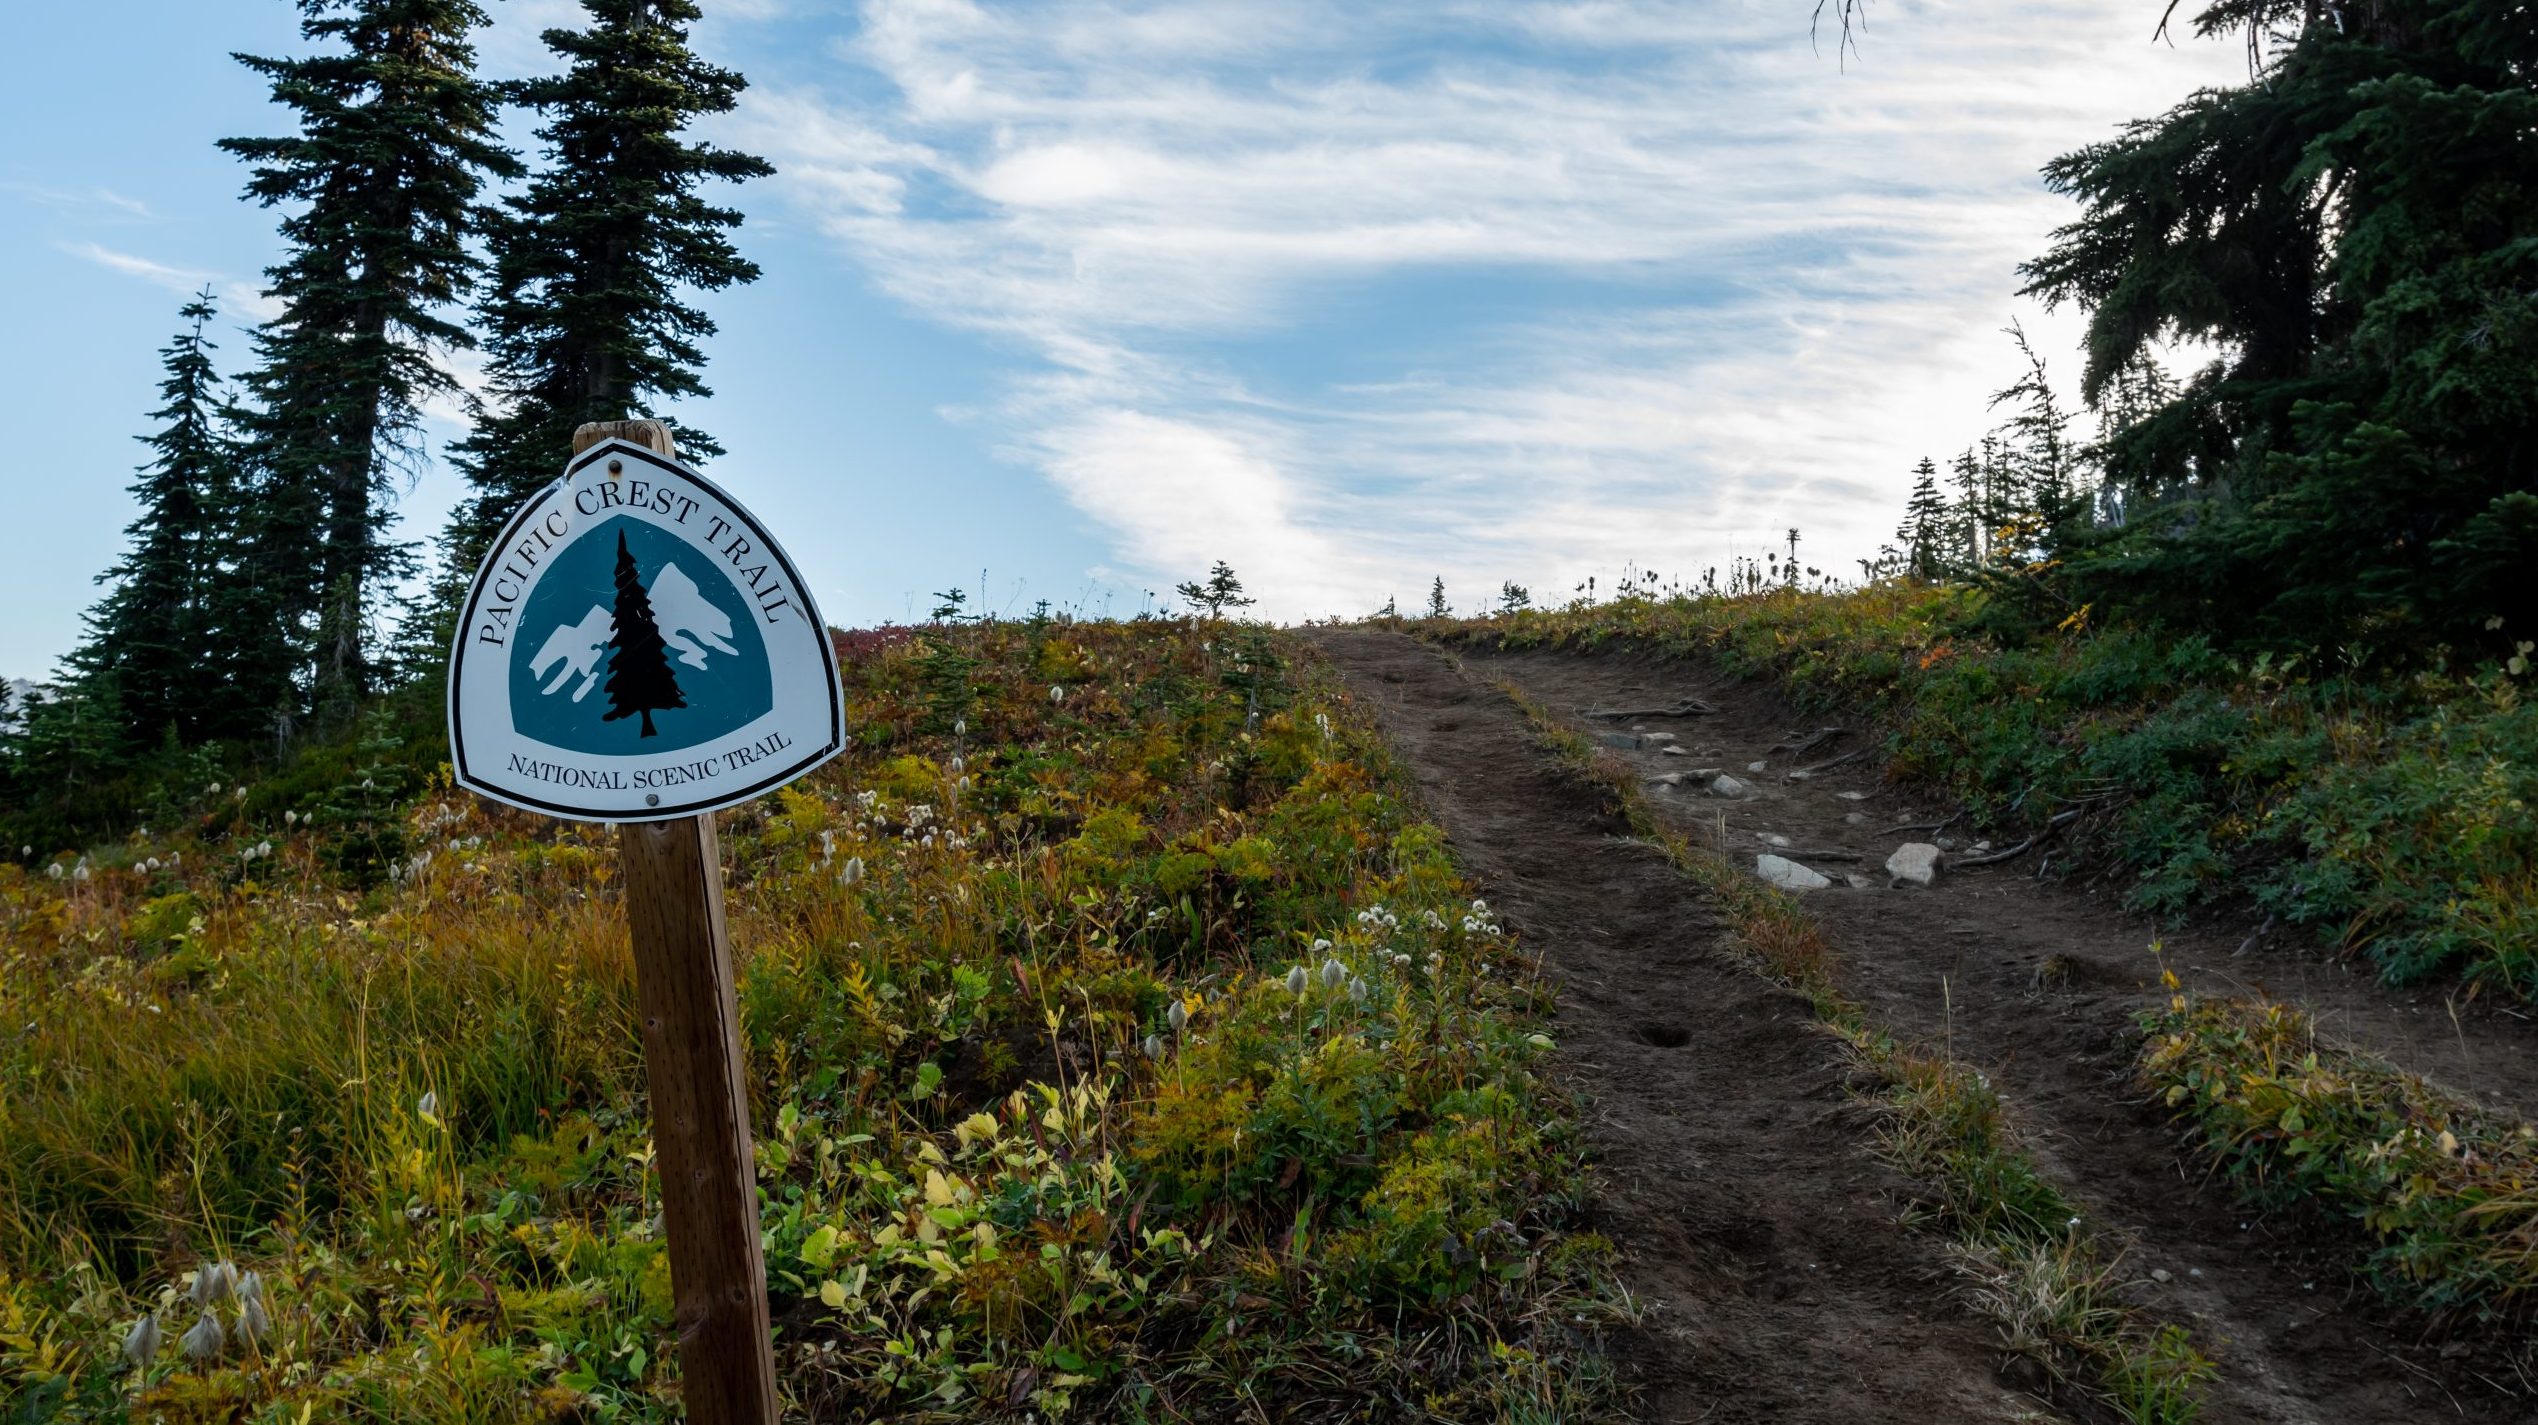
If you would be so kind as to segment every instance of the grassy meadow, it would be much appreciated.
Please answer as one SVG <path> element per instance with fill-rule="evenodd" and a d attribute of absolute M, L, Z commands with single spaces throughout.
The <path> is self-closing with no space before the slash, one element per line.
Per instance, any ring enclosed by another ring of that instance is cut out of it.
<path fill-rule="evenodd" d="M 851 752 L 802 784 L 722 818 L 781 1379 L 805 1418 L 1172 1420 L 1247 1410 L 1365 1419 L 1562 1420 L 1601 1408 L 1597 1324 L 1627 1307 L 1600 1275 L 1608 1245 L 1567 1228 L 1582 1177 L 1570 1105 L 1538 1076 L 1547 991 L 1408 804 L 1369 722 L 1294 642 L 1235 624 L 1008 624 L 846 636 Z M 11 1420 L 637 1421 L 677 1418 L 678 1380 L 612 834 L 481 805 L 436 783 L 401 799 L 339 756 L 340 774 L 219 787 L 123 843 L 0 873 L 0 1391 Z"/>

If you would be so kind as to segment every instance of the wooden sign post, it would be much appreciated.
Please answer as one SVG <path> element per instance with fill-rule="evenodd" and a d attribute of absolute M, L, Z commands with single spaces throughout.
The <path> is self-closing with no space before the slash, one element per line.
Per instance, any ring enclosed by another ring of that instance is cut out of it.
<path fill-rule="evenodd" d="M 807 591 L 771 536 L 729 496 L 678 462 L 669 430 L 656 420 L 582 425 L 564 475 L 517 511 L 495 542 L 462 608 L 450 671 L 450 737 L 457 782 L 495 799 L 566 818 L 617 822 L 688 1419 L 701 1425 L 775 1425 L 779 1407 L 734 970 L 725 917 L 714 810 L 762 795 L 843 750 L 843 722 L 834 651 Z"/>
<path fill-rule="evenodd" d="M 695 1425 L 776 1425 L 778 1405 L 734 970 L 726 922 L 713 811 L 667 821 L 627 822 L 619 826 L 624 898 L 633 954 L 657 1167 L 661 1183 L 686 1410 Z M 665 424 L 646 421 L 581 426 L 573 436 L 576 455 L 613 434 L 637 440 L 674 459 L 676 447 Z"/>

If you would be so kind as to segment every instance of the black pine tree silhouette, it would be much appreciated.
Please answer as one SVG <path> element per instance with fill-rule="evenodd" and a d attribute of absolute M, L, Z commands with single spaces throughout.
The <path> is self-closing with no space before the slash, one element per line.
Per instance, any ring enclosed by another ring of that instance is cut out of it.
<path fill-rule="evenodd" d="M 612 709 L 602 717 L 604 722 L 640 714 L 642 737 L 657 736 L 652 711 L 687 707 L 665 653 L 665 643 L 655 621 L 646 589 L 639 580 L 637 566 L 620 532 L 615 570 L 614 635 L 610 642 L 609 674 L 604 687 Z"/>

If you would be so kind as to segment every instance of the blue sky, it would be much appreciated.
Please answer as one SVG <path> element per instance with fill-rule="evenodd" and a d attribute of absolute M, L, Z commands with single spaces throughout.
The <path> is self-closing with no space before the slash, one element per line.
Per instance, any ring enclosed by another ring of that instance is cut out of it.
<path fill-rule="evenodd" d="M 1913 460 L 1962 448 L 1988 426 L 1984 398 L 2015 375 L 2002 326 L 2021 319 L 2069 386 L 2078 318 L 2017 300 L 2014 267 L 2073 213 L 2035 178 L 2045 159 L 2245 71 L 2237 45 L 2152 42 L 2158 2 L 1881 3 L 1847 64 L 1809 42 L 1807 2 L 1414 4 L 708 0 L 698 47 L 753 79 L 745 104 L 710 135 L 770 157 L 781 173 L 737 191 L 759 284 L 712 297 L 711 399 L 682 412 L 731 448 L 712 470 L 784 538 L 834 623 L 921 616 L 937 588 L 986 586 L 990 605 L 1125 612 L 1224 557 L 1283 619 L 1418 602 L 1435 575 L 1467 606 L 1514 578 L 1546 596 L 1632 563 L 1684 576 L 1802 529 L 1807 560 L 1846 570 L 1892 529 Z M 66 651 L 119 543 L 162 345 L 185 292 L 211 282 L 235 324 L 254 320 L 273 216 L 237 200 L 243 174 L 213 140 L 272 131 L 279 117 L 229 52 L 296 53 L 295 13 L 283 0 L 27 7 L 17 22 L 23 64 L 0 100 L 0 242 L 9 317 L 0 380 L 16 399 L 0 562 L 0 675 L 35 676 Z M 579 13 L 570 0 L 490 0 L 489 73 L 544 69 L 536 32 Z M 404 536 L 427 538 L 458 493 L 445 465 L 430 465 L 402 498 Z M 248 349 L 235 328 L 218 334 L 230 370 Z"/>

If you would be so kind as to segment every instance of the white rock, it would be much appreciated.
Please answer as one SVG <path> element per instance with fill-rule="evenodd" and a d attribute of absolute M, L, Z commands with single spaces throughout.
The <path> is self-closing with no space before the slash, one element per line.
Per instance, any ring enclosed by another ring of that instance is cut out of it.
<path fill-rule="evenodd" d="M 1866 825 L 1870 819 L 1865 813 L 1853 812 L 1845 815 L 1843 819 L 1846 824 L 1855 825 Z"/>
<path fill-rule="evenodd" d="M 1757 872 L 1765 880 L 1784 889 L 1807 890 L 1824 888 L 1831 885 L 1830 879 L 1799 863 L 1777 855 L 1764 854 L 1757 857 Z"/>
<path fill-rule="evenodd" d="M 1872 878 L 1857 872 L 1846 872 L 1844 878 L 1847 884 L 1854 889 L 1866 890 L 1875 888 L 1875 883 Z"/>
<path fill-rule="evenodd" d="M 1913 842 L 1901 846 L 1885 861 L 1885 868 L 1890 878 L 1890 885 L 1933 886 L 1938 877 L 1941 863 L 1941 849 L 1934 844 Z"/>
<path fill-rule="evenodd" d="M 1842 799 L 1852 801 L 1863 801 L 1869 798 L 1869 793 L 1858 791 L 1842 791 L 1835 794 Z"/>
<path fill-rule="evenodd" d="M 1730 799 L 1740 799 L 1750 794 L 1747 785 L 1731 776 L 1721 773 L 1709 784 L 1709 791 L 1713 796 Z"/>
<path fill-rule="evenodd" d="M 1792 844 L 1786 836 L 1780 834 L 1764 832 L 1756 832 L 1757 838 L 1770 846 L 1781 848 L 1787 848 Z"/>
<path fill-rule="evenodd" d="M 1658 732 L 1647 732 L 1642 734 L 1643 740 L 1650 743 L 1659 744 L 1671 744 L 1677 742 L 1677 737 L 1674 733 Z"/>
<path fill-rule="evenodd" d="M 1683 747 L 1668 742 L 1658 748 L 1661 755 L 1676 756 L 1688 756 L 1689 754 Z"/>
<path fill-rule="evenodd" d="M 1766 771 L 1768 765 L 1767 760 L 1757 760 L 1747 764 L 1748 773 L 1760 773 Z"/>

